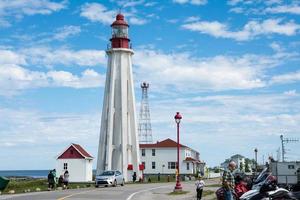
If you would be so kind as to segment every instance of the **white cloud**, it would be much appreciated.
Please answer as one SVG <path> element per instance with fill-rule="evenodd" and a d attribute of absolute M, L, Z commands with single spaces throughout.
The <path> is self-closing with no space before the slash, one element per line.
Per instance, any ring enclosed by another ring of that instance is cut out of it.
<path fill-rule="evenodd" d="M 87 3 L 82 6 L 80 16 L 84 17 L 88 19 L 93 22 L 98 22 L 107 25 L 112 24 L 115 19 L 116 14 L 117 16 L 117 11 L 108 9 L 103 5 L 99 3 Z M 147 20 L 144 19 L 137 16 L 136 15 L 136 14 L 132 12 L 128 12 L 124 14 L 129 20 L 129 21 L 131 24 L 140 25 L 147 23 Z"/>
<path fill-rule="evenodd" d="M 1 170 L 10 169 L 32 169 L 33 164 L 38 169 L 43 169 L 52 168 L 55 164 L 55 156 L 66 148 L 71 143 L 80 143 L 92 156 L 97 157 L 97 148 L 99 135 L 100 117 L 101 110 L 84 113 L 67 113 L 43 112 L 35 110 L 25 109 L 20 108 L 18 109 L 0 108 L 0 126 L 1 130 L 0 147 L 2 149 L 0 157 L 1 161 L 6 161 L 6 165 L 1 165 Z M 26 153 L 26 158 L 19 153 L 18 152 Z M 63 106 L 62 102 L 59 106 Z M 41 156 L 40 152 L 44 152 Z"/>
<path fill-rule="evenodd" d="M 278 34 L 283 35 L 290 36 L 294 35 L 298 33 L 300 29 L 300 25 L 295 23 L 292 21 L 284 22 L 280 19 L 268 19 L 260 22 L 258 21 L 250 21 L 244 25 L 243 29 L 238 31 L 230 31 L 228 25 L 215 21 L 210 22 L 206 21 L 200 21 L 189 23 L 182 25 L 183 28 L 189 30 L 199 32 L 205 34 L 211 35 L 217 38 L 227 38 L 234 39 L 239 41 L 243 41 L 250 40 L 260 35 L 265 35 Z"/>
<path fill-rule="evenodd" d="M 81 30 L 80 26 L 76 26 L 68 25 L 70 26 L 65 26 L 61 28 L 59 28 L 56 32 L 53 37 L 53 39 L 58 40 L 63 40 L 71 36 L 73 36 L 78 34 L 82 31 Z"/>
<path fill-rule="evenodd" d="M 80 50 L 76 51 L 68 49 L 54 49 L 43 47 L 34 47 L 36 48 L 32 48 L 21 50 L 20 54 L 25 55 L 27 60 L 33 64 L 37 64 L 47 66 L 51 66 L 59 64 L 64 65 L 69 65 L 90 66 L 94 66 L 106 64 L 105 52 L 100 50 L 96 50 L 90 49 Z"/>
<path fill-rule="evenodd" d="M 147 23 L 147 20 L 139 18 L 133 17 L 132 16 L 129 20 L 129 23 L 132 24 L 138 25 L 142 25 Z"/>
<path fill-rule="evenodd" d="M 56 71 L 52 70 L 47 72 L 37 71 L 32 71 L 20 66 L 14 65 L 0 65 L 0 95 L 7 96 L 11 96 L 16 95 L 26 89 L 42 88 L 49 87 L 58 87 L 81 88 L 89 88 L 100 87 L 104 85 L 105 75 L 100 74 L 90 68 L 82 72 L 80 76 L 75 75 L 70 72 L 64 71 Z"/>
<path fill-rule="evenodd" d="M 50 82 L 50 88 L 51 86 L 52 85 L 58 87 L 82 88 L 90 88 L 99 87 L 104 85 L 105 77 L 105 75 L 100 74 L 95 71 L 91 69 L 86 69 L 88 70 L 83 71 L 80 77 L 72 74 L 72 73 L 64 71 L 51 71 L 47 72 L 47 76 Z"/>
<path fill-rule="evenodd" d="M 290 91 L 285 91 L 284 94 L 290 96 L 294 96 L 298 95 L 296 91 L 297 90 L 288 90 Z"/>
<path fill-rule="evenodd" d="M 91 69 L 86 69 L 78 75 L 66 71 L 56 70 L 45 71 L 45 67 L 42 71 L 37 71 L 27 68 L 38 65 L 43 67 L 47 66 L 62 65 L 72 66 L 76 65 L 83 66 L 95 66 L 101 64 L 104 59 L 104 55 L 102 51 L 90 50 L 71 51 L 66 49 L 62 50 L 52 50 L 45 48 L 34 48 L 30 49 L 25 49 L 19 52 L 15 52 L 11 50 L 0 50 L 0 95 L 9 96 L 15 95 L 26 89 L 49 87 L 59 87 L 82 88 L 90 88 L 103 86 L 105 78 L 105 75 L 99 73 Z"/>
<path fill-rule="evenodd" d="M 264 10 L 268 13 L 282 13 L 295 14 L 300 15 L 300 5 L 281 5 L 279 6 L 273 7 L 269 7 Z"/>
<path fill-rule="evenodd" d="M 67 3 L 67 1 L 65 0 L 60 2 L 56 2 L 49 0 L 38 0 L 40 1 L 34 0 L 4 0 L 0 1 L 0 25 L 8 26 L 10 25 L 9 18 L 13 18 L 18 19 L 22 18 L 26 15 L 31 16 L 29 15 L 34 15 L 38 14 L 45 15 L 50 14 L 54 12 L 56 12 L 66 7 Z"/>
<path fill-rule="evenodd" d="M 83 7 L 82 5 L 80 16 L 84 17 L 92 21 L 93 22 L 99 22 L 107 25 L 112 23 L 114 20 L 115 16 L 117 12 L 112 10 L 108 10 L 106 7 L 101 4 L 97 3 L 86 3 Z"/>
<path fill-rule="evenodd" d="M 280 44 L 276 42 L 272 42 L 270 45 L 271 48 L 276 52 L 283 52 L 284 50 L 284 49 Z"/>
<path fill-rule="evenodd" d="M 299 96 L 290 96 L 280 93 L 263 94 L 255 92 L 247 95 L 236 94 L 214 95 L 215 94 L 207 95 L 193 91 L 192 95 L 184 95 L 181 93 L 163 95 L 159 94 L 152 94 L 157 92 L 153 85 L 150 81 L 150 105 L 152 121 L 152 129 L 154 141 L 168 137 L 175 137 L 175 124 L 173 120 L 176 111 L 180 111 L 183 116 L 181 127 L 182 132 L 181 139 L 183 143 L 199 150 L 204 160 L 210 163 L 218 164 L 225 155 L 223 155 L 211 158 L 210 149 L 220 145 L 220 151 L 230 154 L 236 153 L 251 154 L 254 142 L 261 151 L 261 154 L 275 152 L 280 144 L 279 136 L 282 132 L 289 137 L 297 137 L 300 126 L 299 120 L 300 120 L 299 110 L 300 106 Z M 225 142 L 232 145 L 223 148 L 221 144 Z M 292 150 L 299 153 L 299 145 Z M 268 147 L 264 148 L 268 140 Z M 259 136 L 260 140 L 256 140 Z"/>
<path fill-rule="evenodd" d="M 15 64 L 20 65 L 25 64 L 27 63 L 24 55 L 19 54 L 10 50 L 3 49 L 2 51 L 0 48 L 0 65 L 7 64 Z"/>
<path fill-rule="evenodd" d="M 207 4 L 207 0 L 173 0 L 174 3 L 182 4 L 186 4 L 186 3 L 194 5 L 203 5 Z"/>
<path fill-rule="evenodd" d="M 265 87 L 266 83 L 264 79 L 264 70 L 268 68 L 280 65 L 287 55 L 283 55 L 275 54 L 272 56 L 244 55 L 239 57 L 237 56 L 225 56 L 221 55 L 207 58 L 196 58 L 186 53 L 180 53 L 166 54 L 152 50 L 138 50 L 135 55 L 133 63 L 138 67 L 135 68 L 136 78 L 140 81 L 147 80 L 153 84 L 156 90 L 168 90 L 171 86 L 175 90 L 179 90 L 183 92 L 193 91 L 215 90 L 247 89 Z"/>
<path fill-rule="evenodd" d="M 145 4 L 145 0 L 118 0 L 117 2 L 118 6 L 120 6 L 122 8 L 133 7 Z"/>
<path fill-rule="evenodd" d="M 196 16 L 190 16 L 192 17 L 188 17 L 184 22 L 186 23 L 198 21 L 200 20 L 200 17 Z"/>
<path fill-rule="evenodd" d="M 278 75 L 273 76 L 270 82 L 272 84 L 281 84 L 290 83 L 299 82 L 300 80 L 300 71 L 296 71 L 298 72 L 294 72 Z"/>
<path fill-rule="evenodd" d="M 299 1 L 295 0 L 290 1 L 274 0 L 255 0 L 257 1 L 249 0 L 229 0 L 227 4 L 233 7 L 231 9 L 230 7 L 230 12 L 238 13 L 242 13 L 246 15 L 251 14 L 259 15 L 272 14 L 294 14 L 299 15 L 300 13 L 300 8 Z"/>

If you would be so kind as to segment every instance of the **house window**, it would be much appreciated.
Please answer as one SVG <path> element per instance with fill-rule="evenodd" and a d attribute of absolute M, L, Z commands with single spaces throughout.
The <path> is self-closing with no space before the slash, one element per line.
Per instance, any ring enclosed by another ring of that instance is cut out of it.
<path fill-rule="evenodd" d="M 64 168 L 62 169 L 67 170 L 68 168 L 68 163 L 64 163 Z"/>
<path fill-rule="evenodd" d="M 176 169 L 176 162 L 168 162 L 168 169 Z"/>
<path fill-rule="evenodd" d="M 186 169 L 189 170 L 190 170 L 190 163 L 186 163 Z"/>
<path fill-rule="evenodd" d="M 293 165 L 288 165 L 288 169 L 295 169 L 295 166 Z"/>
<path fill-rule="evenodd" d="M 152 156 L 155 156 L 155 149 L 152 149 Z"/>
<path fill-rule="evenodd" d="M 142 164 L 144 167 L 145 170 L 146 168 L 145 162 L 142 162 Z"/>
<path fill-rule="evenodd" d="M 155 162 L 152 162 L 152 169 L 155 169 Z"/>
<path fill-rule="evenodd" d="M 142 149 L 142 156 L 145 156 L 145 149 Z"/>

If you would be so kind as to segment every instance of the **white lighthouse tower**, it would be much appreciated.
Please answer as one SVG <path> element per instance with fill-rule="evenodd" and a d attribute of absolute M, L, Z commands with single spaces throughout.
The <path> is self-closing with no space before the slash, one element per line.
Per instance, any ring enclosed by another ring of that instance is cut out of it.
<path fill-rule="evenodd" d="M 140 176 L 140 171 L 143 167 L 140 163 L 139 150 L 139 146 L 137 130 L 135 104 L 134 86 L 133 82 L 132 63 L 132 56 L 134 52 L 130 47 L 130 40 L 128 36 L 128 30 L 129 26 L 125 20 L 123 14 L 118 14 L 115 21 L 111 24 L 112 30 L 111 44 L 106 52 L 108 57 L 108 61 L 106 77 L 105 90 L 103 104 L 101 124 L 99 145 L 98 152 L 97 175 L 105 170 L 118 170 L 122 172 L 126 181 L 132 180 L 132 175 L 135 171 L 138 179 Z"/>

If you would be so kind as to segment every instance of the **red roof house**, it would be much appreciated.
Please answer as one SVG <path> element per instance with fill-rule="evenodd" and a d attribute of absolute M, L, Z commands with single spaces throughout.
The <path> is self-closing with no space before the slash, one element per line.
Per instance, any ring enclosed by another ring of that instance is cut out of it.
<path fill-rule="evenodd" d="M 92 164 L 93 158 L 81 145 L 73 143 L 69 146 L 61 153 L 56 157 L 56 171 L 57 177 L 64 174 L 67 170 L 69 173 L 69 181 L 72 182 L 88 182 L 92 181 Z"/>

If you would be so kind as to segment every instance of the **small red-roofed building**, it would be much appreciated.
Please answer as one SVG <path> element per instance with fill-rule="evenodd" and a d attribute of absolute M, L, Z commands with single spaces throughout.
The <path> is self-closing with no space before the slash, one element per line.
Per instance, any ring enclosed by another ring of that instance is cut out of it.
<path fill-rule="evenodd" d="M 175 174 L 176 169 L 177 155 L 177 143 L 169 138 L 162 141 L 158 141 L 157 143 L 147 144 L 140 144 L 140 151 L 141 161 L 144 166 L 144 174 Z M 200 160 L 200 153 L 193 149 L 187 146 L 180 144 L 180 164 L 179 162 L 180 170 L 180 174 L 189 175 L 199 173 L 203 175 L 204 171 L 205 163 Z"/>
<path fill-rule="evenodd" d="M 66 170 L 67 171 L 69 172 L 69 182 L 88 182 L 92 181 L 92 166 L 93 158 L 83 147 L 78 144 L 74 144 L 72 143 L 71 145 L 67 147 L 64 151 L 57 156 L 56 169 L 56 176 L 58 177 L 64 174 Z"/>

